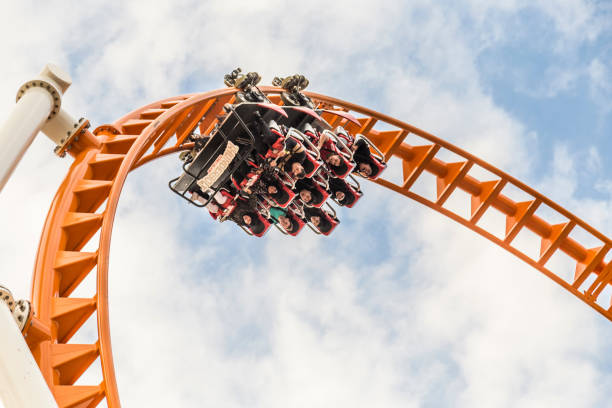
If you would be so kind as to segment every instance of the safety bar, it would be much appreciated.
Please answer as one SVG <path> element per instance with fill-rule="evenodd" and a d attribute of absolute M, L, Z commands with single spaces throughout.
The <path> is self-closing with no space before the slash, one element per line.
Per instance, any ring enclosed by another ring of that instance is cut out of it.
<path fill-rule="evenodd" d="M 358 192 L 361 192 L 360 185 L 360 184 L 351 173 L 350 175 L 349 173 L 348 178 L 350 178 L 354 184 L 352 185 L 347 182 L 348 185 Z"/>
<path fill-rule="evenodd" d="M 330 137 L 334 140 L 335 144 L 340 147 L 339 151 L 346 159 L 350 161 L 354 161 L 353 158 L 353 153 L 351 149 L 343 142 L 341 138 L 337 136 L 334 132 L 328 130 L 324 130 L 322 133 Z"/>
<path fill-rule="evenodd" d="M 287 133 L 287 137 L 293 137 L 303 144 L 302 145 L 306 150 L 314 155 L 316 160 L 320 160 L 320 153 L 316 146 L 313 144 L 307 136 L 295 128 L 290 128 Z"/>

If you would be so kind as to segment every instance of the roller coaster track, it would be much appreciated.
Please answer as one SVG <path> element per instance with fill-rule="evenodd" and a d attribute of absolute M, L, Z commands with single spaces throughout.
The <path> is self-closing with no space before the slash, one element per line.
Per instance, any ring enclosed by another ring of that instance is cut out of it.
<path fill-rule="evenodd" d="M 114 368 L 109 325 L 108 290 L 109 253 L 112 229 L 119 198 L 128 172 L 152 160 L 191 147 L 186 138 L 197 126 L 204 135 L 213 128 L 224 104 L 233 102 L 234 88 L 204 93 L 185 95 L 156 102 L 134 111 L 110 125 L 100 126 L 91 133 L 86 130 L 70 152 L 74 160 L 53 201 L 44 226 L 33 274 L 32 301 L 34 316 L 25 336 L 34 356 L 60 407 L 95 407 L 105 399 L 109 407 L 120 407 Z M 387 160 L 397 157 L 376 183 L 434 209 L 481 235 L 525 261 L 610 320 L 612 316 L 609 300 L 600 297 L 612 280 L 612 264 L 605 259 L 612 246 L 612 241 L 574 215 L 519 181 L 469 153 L 406 123 L 353 104 L 318 94 L 308 93 L 316 102 L 333 109 L 347 111 L 358 118 L 359 126 L 339 116 L 324 114 L 332 126 L 342 125 L 351 132 L 364 134 L 380 148 Z M 553 255 L 563 252 L 575 262 L 575 270 L 569 279 L 546 267 Z M 73 344 L 70 340 L 95 313 L 98 340 L 90 344 Z M 102 383 L 88 385 L 75 385 L 76 380 L 98 359 L 100 363 Z M 96 273 L 96 294 L 90 298 L 71 297 L 72 293 L 87 276 Z M 530 231 L 539 237 L 539 247 L 532 251 L 518 249 L 513 243 L 523 231 Z M 505 232 L 496 236 L 482 219 L 493 212 L 505 217 Z M 469 199 L 467 216 L 449 209 L 447 202 L 462 191 Z M 601 243 L 590 248 L 571 236 L 575 229 L 582 229 L 589 239 Z M 432 197 L 417 193 L 419 180 L 429 180 L 435 192 Z M 553 224 L 545 220 L 536 210 L 545 207 L 563 222 Z M 261 87 L 274 103 L 280 103 L 279 88 Z M 505 192 L 519 189 L 527 199 L 515 201 Z M 440 160 L 447 150 L 460 160 L 449 162 Z M 475 177 L 473 170 L 479 167 L 489 176 L 482 180 Z M 413 146 L 404 141 L 409 135 L 421 141 Z M 401 173 L 399 182 L 387 180 L 394 172 Z M 87 243 L 98 249 L 83 251 Z"/>

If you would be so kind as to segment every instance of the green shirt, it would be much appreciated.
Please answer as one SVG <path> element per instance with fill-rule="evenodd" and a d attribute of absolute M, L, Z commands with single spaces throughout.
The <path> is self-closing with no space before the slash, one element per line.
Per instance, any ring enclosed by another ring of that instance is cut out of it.
<path fill-rule="evenodd" d="M 281 208 L 277 207 L 272 207 L 269 211 L 271 217 L 274 223 L 278 223 L 278 218 L 281 216 L 287 216 L 287 211 Z"/>

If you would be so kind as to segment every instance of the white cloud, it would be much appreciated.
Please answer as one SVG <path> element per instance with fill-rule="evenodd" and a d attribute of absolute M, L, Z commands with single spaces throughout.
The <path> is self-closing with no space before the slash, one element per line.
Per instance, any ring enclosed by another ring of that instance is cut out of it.
<path fill-rule="evenodd" d="M 178 169 L 172 158 L 136 171 L 126 182 L 113 235 L 110 284 L 113 339 L 120 391 L 125 406 L 387 406 L 594 406 L 603 402 L 611 371 L 598 360 L 609 346 L 609 322 L 515 258 L 436 214 L 374 186 L 366 186 L 366 196 L 353 210 L 340 212 L 343 222 L 330 238 L 322 239 L 306 234 L 292 241 L 272 232 L 263 240 L 249 239 L 230 223 L 215 224 L 201 211 L 186 206 L 165 190 L 165 183 Z M 142 104 L 201 86 L 204 90 L 221 86 L 222 74 L 236 66 L 261 70 L 267 80 L 277 73 L 307 72 L 313 88 L 389 113 L 461 145 L 514 174 L 540 180 L 528 166 L 536 154 L 529 149 L 530 130 L 496 104 L 482 87 L 476 60 L 483 46 L 494 46 L 501 31 L 487 26 L 467 28 L 461 16 L 466 10 L 424 1 L 409 5 L 364 2 L 248 3 L 211 2 L 150 3 L 134 2 L 105 5 L 74 3 L 60 16 L 49 6 L 31 14 L 31 5 L 11 7 L 0 18 L 5 31 L 0 50 L 14 60 L 0 84 L 1 112 L 9 111 L 17 85 L 50 59 L 70 68 L 76 82 L 65 98 L 66 107 L 78 117 L 84 111 L 92 122 L 109 121 Z M 0 223 L 7 232 L 0 237 L 2 281 L 24 298 L 43 219 L 50 201 L 70 161 L 50 158 L 50 141 L 37 140 L 0 197 Z M 554 178 L 544 179 L 554 198 L 560 198 L 599 225 L 610 226 L 609 200 L 588 200 L 576 194 L 575 154 L 562 146 L 555 149 Z M 579 12 L 579 24 L 589 21 L 577 2 L 554 11 L 546 4 L 539 6 L 561 25 L 568 13 Z M 58 23 L 47 31 L 21 30 L 19 41 L 13 33 L 26 23 L 38 27 L 53 16 Z M 510 15 L 525 8 L 515 1 L 497 6 Z M 580 35 L 573 25 L 563 36 Z M 484 5 L 469 10 L 474 20 Z"/>

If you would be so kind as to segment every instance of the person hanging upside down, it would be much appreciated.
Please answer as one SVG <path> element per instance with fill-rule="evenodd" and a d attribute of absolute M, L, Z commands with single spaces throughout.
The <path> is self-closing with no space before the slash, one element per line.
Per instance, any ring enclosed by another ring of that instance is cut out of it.
<path fill-rule="evenodd" d="M 225 190 L 221 190 L 215 193 L 215 195 L 209 200 L 210 196 L 206 193 L 195 183 L 189 190 L 191 193 L 191 200 L 202 204 L 206 203 L 206 207 L 210 214 L 215 220 L 219 218 L 231 204 L 233 200 L 232 194 Z"/>
<path fill-rule="evenodd" d="M 318 191 L 311 179 L 301 179 L 296 182 L 294 192 L 298 193 L 302 201 L 307 205 L 316 205 L 320 204 L 323 199 L 323 195 Z"/>
<path fill-rule="evenodd" d="M 341 158 L 335 145 L 335 141 L 325 133 L 323 133 L 316 136 L 316 146 L 320 153 L 323 160 L 335 175 L 344 175 L 348 170 L 347 166 L 344 160 Z"/>
<path fill-rule="evenodd" d="M 283 129 L 273 120 L 271 120 L 267 123 L 263 122 L 259 123 L 257 136 L 255 139 L 255 149 L 259 158 L 264 160 L 264 161 L 276 158 L 281 154 L 284 149 L 284 144 L 285 138 Z"/>
<path fill-rule="evenodd" d="M 379 171 L 379 167 L 375 164 L 368 145 L 366 141 L 362 139 L 358 139 L 353 146 L 354 151 L 353 156 L 354 159 L 357 164 L 357 166 L 354 171 L 364 177 L 369 178 L 375 178 Z"/>
<path fill-rule="evenodd" d="M 345 181 L 337 178 L 329 177 L 329 189 L 332 194 L 340 205 L 345 206 L 350 206 L 355 200 L 355 194 L 348 185 Z"/>
<path fill-rule="evenodd" d="M 268 171 L 264 171 L 261 176 L 258 183 L 253 186 L 250 190 L 253 194 L 257 194 L 267 196 L 275 201 L 278 205 L 283 206 L 292 198 L 283 186 L 282 182 L 273 174 Z"/>
<path fill-rule="evenodd" d="M 280 153 L 278 157 L 271 161 L 271 165 L 281 168 L 291 176 L 297 179 L 303 178 L 305 175 L 304 163 L 306 160 L 306 154 L 304 148 L 298 141 L 293 138 L 289 138 L 285 140 L 285 147 L 284 151 Z"/>
<path fill-rule="evenodd" d="M 257 235 L 264 231 L 265 227 L 264 223 L 262 222 L 258 213 L 255 209 L 253 204 L 253 200 L 247 200 L 239 199 L 237 206 L 230 216 L 231 219 L 239 225 L 248 228 L 252 233 Z"/>
<path fill-rule="evenodd" d="M 306 207 L 304 211 L 307 220 L 313 224 L 321 233 L 326 234 L 330 231 L 332 227 L 331 223 L 325 214 L 324 211 L 318 208 Z"/>
<path fill-rule="evenodd" d="M 257 166 L 257 164 L 251 161 L 245 161 L 239 165 L 237 169 L 233 173 L 231 178 L 233 187 L 238 191 L 243 191 L 250 195 L 252 186 L 257 182 L 260 177 L 261 172 L 263 171 L 261 167 Z"/>
<path fill-rule="evenodd" d="M 270 217 L 275 224 L 279 224 L 286 232 L 291 233 L 298 230 L 299 226 L 298 222 L 284 209 L 277 207 L 273 207 L 269 209 Z"/>

